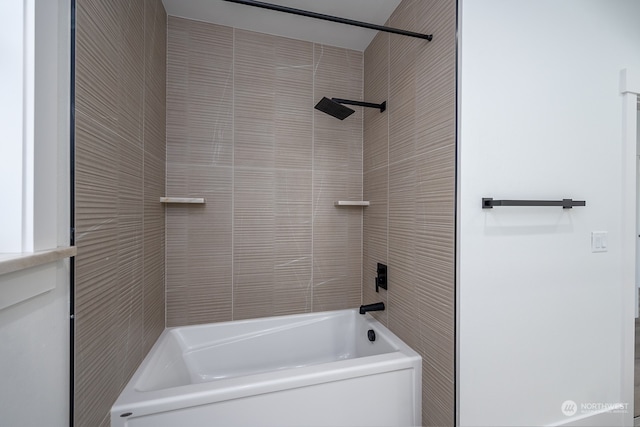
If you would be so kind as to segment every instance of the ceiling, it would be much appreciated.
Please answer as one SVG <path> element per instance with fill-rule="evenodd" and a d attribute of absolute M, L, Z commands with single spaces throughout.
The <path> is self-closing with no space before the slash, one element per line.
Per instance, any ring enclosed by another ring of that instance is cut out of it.
<path fill-rule="evenodd" d="M 274 11 L 218 0 L 163 0 L 166 11 L 170 15 L 265 33 L 357 50 L 364 51 L 377 32 L 372 30 Z M 384 25 L 401 0 L 260 0 L 270 3 L 380 25 Z"/>

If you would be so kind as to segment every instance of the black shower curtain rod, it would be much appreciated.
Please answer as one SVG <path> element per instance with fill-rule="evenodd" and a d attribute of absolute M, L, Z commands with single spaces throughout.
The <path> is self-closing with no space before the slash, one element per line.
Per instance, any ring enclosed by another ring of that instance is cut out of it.
<path fill-rule="evenodd" d="M 380 31 L 407 36 L 423 39 L 429 41 L 433 38 L 433 34 L 424 34 L 368 23 L 309 11 L 268 3 L 252 0 L 222 0 L 229 2 L 251 6 L 303 16 L 313 18 L 349 25 Z"/>

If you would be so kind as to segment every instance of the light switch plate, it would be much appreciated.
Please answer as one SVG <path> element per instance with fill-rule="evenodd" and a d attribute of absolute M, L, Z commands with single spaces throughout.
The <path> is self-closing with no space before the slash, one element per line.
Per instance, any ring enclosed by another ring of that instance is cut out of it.
<path fill-rule="evenodd" d="M 604 231 L 593 231 L 591 234 L 591 248 L 592 252 L 608 252 L 608 232 Z"/>

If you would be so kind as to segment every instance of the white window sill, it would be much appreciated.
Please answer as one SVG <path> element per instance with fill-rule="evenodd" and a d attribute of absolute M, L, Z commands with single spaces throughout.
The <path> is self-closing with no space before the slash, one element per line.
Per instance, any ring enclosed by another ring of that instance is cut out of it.
<path fill-rule="evenodd" d="M 11 273 L 54 262 L 65 258 L 74 257 L 78 251 L 74 245 L 69 247 L 61 247 L 53 249 L 27 253 L 22 253 L 0 254 L 0 275 Z"/>

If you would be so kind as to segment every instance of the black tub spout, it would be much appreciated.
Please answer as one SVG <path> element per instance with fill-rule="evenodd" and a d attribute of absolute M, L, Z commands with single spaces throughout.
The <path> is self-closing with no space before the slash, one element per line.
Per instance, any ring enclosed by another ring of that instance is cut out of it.
<path fill-rule="evenodd" d="M 380 311 L 385 310 L 385 306 L 383 302 L 377 302 L 379 303 L 375 303 L 366 305 L 361 305 L 359 311 L 359 313 L 363 315 L 367 312 L 372 311 Z"/>

